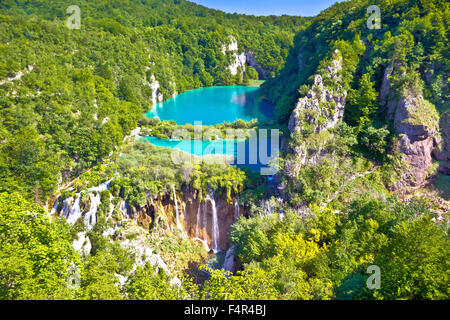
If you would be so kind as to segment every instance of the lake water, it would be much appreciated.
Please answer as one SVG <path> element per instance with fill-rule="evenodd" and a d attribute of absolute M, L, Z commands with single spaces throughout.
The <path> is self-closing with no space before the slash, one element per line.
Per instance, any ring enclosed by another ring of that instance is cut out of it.
<path fill-rule="evenodd" d="M 213 125 L 225 122 L 233 122 L 239 119 L 249 121 L 253 119 L 268 120 L 273 118 L 274 105 L 259 99 L 259 88 L 242 86 L 227 86 L 225 87 L 215 87 L 192 90 L 181 94 L 164 102 L 157 104 L 152 111 L 146 114 L 149 117 L 158 117 L 162 120 L 174 120 L 180 125 L 201 121 L 203 125 Z M 146 141 L 156 146 L 180 150 L 187 153 L 199 156 L 210 155 L 226 155 L 235 157 L 233 164 L 239 167 L 247 167 L 256 171 L 267 166 L 266 156 L 270 157 L 274 155 L 271 149 L 270 133 L 268 133 L 269 139 L 258 139 L 256 144 L 250 144 L 249 141 L 233 140 L 204 141 L 163 139 L 156 137 L 145 137 Z"/>
<path fill-rule="evenodd" d="M 196 121 L 202 121 L 202 125 L 213 125 L 225 122 L 233 122 L 239 119 L 250 121 L 256 118 L 260 120 L 267 120 L 273 118 L 273 105 L 259 98 L 259 88 L 244 86 L 225 86 L 223 87 L 213 87 L 191 90 L 178 95 L 164 102 L 155 105 L 152 111 L 146 114 L 149 117 L 157 116 L 162 120 L 174 120 L 180 125 L 188 123 L 192 124 Z"/>

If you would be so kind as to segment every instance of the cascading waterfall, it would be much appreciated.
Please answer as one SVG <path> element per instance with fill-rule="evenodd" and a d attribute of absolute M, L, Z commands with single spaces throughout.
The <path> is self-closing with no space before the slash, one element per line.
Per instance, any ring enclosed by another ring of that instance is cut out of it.
<path fill-rule="evenodd" d="M 176 213 L 176 219 L 177 227 L 180 232 L 184 232 L 179 219 L 179 213 L 177 200 L 175 187 L 173 184 L 172 187 L 174 198 Z"/>
<path fill-rule="evenodd" d="M 239 202 L 239 197 L 235 202 L 235 220 L 237 220 L 240 216 L 240 210 L 238 200 Z"/>
<path fill-rule="evenodd" d="M 88 230 L 92 229 L 96 223 L 96 216 L 98 208 L 101 202 L 101 196 L 100 192 L 104 191 L 108 189 L 110 182 L 114 179 L 111 179 L 94 188 L 90 188 L 87 192 L 89 192 L 90 204 L 90 208 L 88 212 L 84 216 L 84 221 L 87 226 Z M 76 194 L 74 202 L 74 197 L 71 197 L 64 200 L 62 209 L 61 214 L 65 216 L 69 224 L 73 224 L 83 215 L 83 211 L 81 210 L 80 205 L 81 199 L 83 192 Z M 56 212 L 57 206 L 58 206 L 59 196 L 53 208 L 52 213 Z M 112 203 L 111 205 L 110 216 L 113 211 Z M 110 196 L 110 201 L 112 198 Z"/>
<path fill-rule="evenodd" d="M 207 223 L 206 216 L 205 212 L 206 212 L 205 208 L 202 208 L 202 202 L 199 202 L 198 206 L 197 217 L 196 236 L 194 239 L 195 240 L 202 242 L 204 246 L 206 251 L 209 252 L 210 250 L 207 239 L 201 239 L 200 236 L 199 232 L 202 226 L 203 227 L 207 230 Z M 202 221 L 202 225 L 200 225 L 201 220 Z"/>
<path fill-rule="evenodd" d="M 60 196 L 58 196 L 50 213 L 50 215 L 52 215 L 56 213 L 59 203 Z"/>
<path fill-rule="evenodd" d="M 196 222 L 196 228 L 195 237 L 198 238 L 199 236 L 200 223 L 201 211 L 201 205 L 199 202 L 198 206 Z"/>
<path fill-rule="evenodd" d="M 215 253 L 220 251 L 219 242 L 219 233 L 218 218 L 217 214 L 216 205 L 214 198 L 214 194 L 215 193 L 211 192 L 210 196 L 209 196 L 212 208 L 212 249 Z"/>
<path fill-rule="evenodd" d="M 73 200 L 73 197 L 72 197 L 65 199 L 63 202 L 63 207 L 61 211 L 61 214 L 65 217 L 67 218 L 69 210 L 69 207 Z"/>
<path fill-rule="evenodd" d="M 71 224 L 73 224 L 81 217 L 82 213 L 80 206 L 81 194 L 77 194 L 75 201 L 72 206 L 71 206 L 66 218 L 68 223 Z"/>
<path fill-rule="evenodd" d="M 101 202 L 101 197 L 99 193 L 94 194 L 92 192 L 90 195 L 90 201 L 91 203 L 89 211 L 85 214 L 84 220 L 88 230 L 90 230 L 95 226 L 96 222 L 96 214 L 99 206 Z"/>

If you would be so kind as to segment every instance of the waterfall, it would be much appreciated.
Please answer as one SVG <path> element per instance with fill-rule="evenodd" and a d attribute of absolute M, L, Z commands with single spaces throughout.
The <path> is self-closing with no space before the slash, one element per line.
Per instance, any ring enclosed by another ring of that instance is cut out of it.
<path fill-rule="evenodd" d="M 128 219 L 128 206 L 126 201 L 121 201 L 121 203 L 119 205 L 119 209 L 122 213 L 124 217 L 124 219 Z"/>
<path fill-rule="evenodd" d="M 199 202 L 198 205 L 197 217 L 196 236 L 194 239 L 195 240 L 202 242 L 204 246 L 206 251 L 209 252 L 210 250 L 207 239 L 201 239 L 200 236 L 199 232 L 201 227 L 200 222 L 203 217 L 202 225 L 205 229 L 206 231 L 207 229 L 207 218 L 205 213 L 206 211 L 204 207 L 203 211 L 201 207 L 203 202 Z M 205 204 L 206 203 L 203 203 L 203 207 Z"/>
<path fill-rule="evenodd" d="M 223 269 L 226 271 L 231 272 L 233 272 L 234 268 L 235 247 L 233 244 L 226 252 L 226 256 L 225 254 L 224 262 L 222 268 Z"/>
<path fill-rule="evenodd" d="M 52 215 L 56 213 L 59 203 L 59 200 L 60 196 L 58 196 L 50 213 L 50 215 Z"/>
<path fill-rule="evenodd" d="M 87 191 L 92 192 L 99 192 L 104 191 L 108 189 L 109 189 L 110 182 L 115 178 L 113 178 L 103 183 L 96 187 L 91 188 Z"/>
<path fill-rule="evenodd" d="M 107 220 L 112 219 L 113 212 L 114 210 L 114 206 L 112 202 L 112 201 L 114 197 L 111 193 L 110 195 L 110 210 L 108 214 Z"/>
<path fill-rule="evenodd" d="M 219 230 L 217 213 L 215 200 L 214 199 L 214 195 L 212 191 L 210 196 L 209 196 L 212 208 L 212 248 L 214 252 L 219 252 L 220 250 L 219 243 Z"/>
<path fill-rule="evenodd" d="M 96 224 L 96 215 L 98 207 L 101 202 L 101 197 L 100 192 L 107 190 L 109 188 L 110 182 L 115 178 L 113 178 L 95 187 L 88 189 L 90 201 L 90 208 L 88 212 L 84 215 L 84 220 L 89 230 Z M 63 201 L 63 207 L 60 214 L 66 218 L 68 223 L 73 225 L 84 214 L 80 207 L 81 198 L 83 193 L 83 191 L 75 195 L 75 202 L 73 196 L 68 198 Z M 55 213 L 57 209 L 60 197 L 58 197 L 52 209 L 51 214 Z M 111 202 L 109 217 L 111 217 L 114 208 Z M 112 195 L 110 195 L 110 201 L 112 201 Z"/>
<path fill-rule="evenodd" d="M 206 252 L 210 252 L 211 249 L 209 248 L 207 240 L 204 240 L 200 238 L 195 238 L 193 239 L 201 242 L 202 242 L 205 248 Z"/>
<path fill-rule="evenodd" d="M 175 205 L 176 213 L 176 221 L 178 230 L 183 233 L 183 229 L 180 222 L 179 217 L 179 213 L 177 200 L 175 187 L 176 186 L 172 185 L 173 192 Z"/>
<path fill-rule="evenodd" d="M 240 216 L 240 210 L 238 200 L 239 200 L 238 198 L 235 202 L 235 220 L 237 220 Z"/>
<path fill-rule="evenodd" d="M 63 202 L 63 207 L 61 211 L 61 213 L 63 216 L 67 218 L 70 204 L 73 201 L 73 197 L 72 197 L 65 199 Z"/>
<path fill-rule="evenodd" d="M 66 217 L 69 224 L 73 224 L 81 217 L 82 213 L 80 206 L 81 194 L 77 194 L 75 201 L 71 207 Z M 69 198 L 72 199 L 74 198 Z"/>
<path fill-rule="evenodd" d="M 95 226 L 96 222 L 96 215 L 99 204 L 100 206 L 101 200 L 101 195 L 98 193 L 95 194 L 91 193 L 90 196 L 90 202 L 91 202 L 89 211 L 85 214 L 84 220 L 88 230 L 90 230 Z"/>
<path fill-rule="evenodd" d="M 200 223 L 201 213 L 201 205 L 199 202 L 198 206 L 197 215 L 196 224 L 196 228 L 195 237 L 198 238 L 199 236 Z"/>

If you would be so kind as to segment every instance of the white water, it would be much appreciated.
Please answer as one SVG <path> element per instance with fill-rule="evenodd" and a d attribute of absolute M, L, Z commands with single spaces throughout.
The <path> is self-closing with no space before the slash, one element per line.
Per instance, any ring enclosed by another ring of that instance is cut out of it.
<path fill-rule="evenodd" d="M 91 193 L 90 196 L 90 207 L 89 211 L 85 214 L 84 218 L 85 226 L 86 224 L 88 230 L 90 230 L 95 226 L 96 222 L 96 214 L 99 206 L 101 202 L 101 197 L 100 193 L 96 193 L 96 194 Z"/>
<path fill-rule="evenodd" d="M 73 201 L 73 197 L 72 197 L 65 199 L 63 202 L 63 207 L 61 211 L 61 214 L 65 216 L 67 218 L 69 207 L 72 201 Z"/>
<path fill-rule="evenodd" d="M 198 206 L 196 222 L 196 230 L 195 237 L 198 238 L 199 236 L 200 223 L 201 211 L 201 205 L 199 202 Z"/>
<path fill-rule="evenodd" d="M 98 208 L 101 202 L 101 196 L 100 192 L 104 191 L 108 189 L 110 183 L 113 179 L 107 181 L 96 187 L 88 189 L 90 201 L 90 208 L 88 212 L 84 214 L 84 220 L 86 226 L 89 231 L 95 226 L 97 218 L 96 216 Z M 80 207 L 80 204 L 82 193 L 78 193 L 74 202 L 74 197 L 71 197 L 64 200 L 63 204 L 63 208 L 61 212 L 66 218 L 68 223 L 73 225 L 83 214 L 83 212 Z M 52 213 L 56 210 L 58 202 L 58 198 L 53 208 Z M 111 203 L 110 208 L 110 217 L 113 211 L 113 207 Z M 112 198 L 110 195 L 110 202 Z"/>
<path fill-rule="evenodd" d="M 177 201 L 176 192 L 174 185 L 172 185 L 173 194 L 174 198 L 176 213 L 176 221 L 178 230 L 183 233 L 184 232 L 180 222 L 179 215 L 178 205 Z"/>
<path fill-rule="evenodd" d="M 55 202 L 54 206 L 53 206 L 51 211 L 50 214 L 50 215 L 54 215 L 55 214 L 59 203 L 59 198 L 61 197 L 58 197 Z"/>
<path fill-rule="evenodd" d="M 67 218 L 67 222 L 70 224 L 73 224 L 81 217 L 82 213 L 80 206 L 81 194 L 77 194 L 75 201 L 71 206 L 66 218 Z"/>
<path fill-rule="evenodd" d="M 210 252 L 211 249 L 209 248 L 207 240 L 204 240 L 200 238 L 195 237 L 197 238 L 194 238 L 194 240 L 202 242 L 204 246 L 206 251 L 209 252 Z"/>
<path fill-rule="evenodd" d="M 234 260 L 235 246 L 231 246 L 226 252 L 222 269 L 229 272 L 233 272 L 234 266 Z"/>
<path fill-rule="evenodd" d="M 240 216 L 240 210 L 238 200 L 239 200 L 238 198 L 235 202 L 235 220 L 237 220 Z"/>
<path fill-rule="evenodd" d="M 220 251 L 219 242 L 219 235 L 218 218 L 217 214 L 216 205 L 213 192 L 211 192 L 210 196 L 209 196 L 212 208 L 212 249 L 215 253 Z"/>

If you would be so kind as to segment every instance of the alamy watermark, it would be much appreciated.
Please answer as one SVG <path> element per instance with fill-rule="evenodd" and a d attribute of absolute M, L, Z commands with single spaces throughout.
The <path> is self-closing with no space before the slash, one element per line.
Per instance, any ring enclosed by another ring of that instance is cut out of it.
<path fill-rule="evenodd" d="M 72 290 L 76 290 L 80 289 L 81 281 L 81 276 L 79 268 L 74 264 L 73 263 L 68 267 L 68 271 L 67 271 L 69 275 L 67 281 L 67 287 Z"/>
<path fill-rule="evenodd" d="M 371 275 L 367 278 L 366 284 L 368 289 L 372 290 L 381 288 L 381 271 L 379 266 L 375 265 L 370 265 L 367 269 L 366 273 Z"/>
<path fill-rule="evenodd" d="M 372 5 L 367 8 L 367 14 L 371 14 L 370 15 L 367 21 L 367 27 L 372 30 L 373 29 L 380 29 L 381 27 L 381 10 L 378 6 L 374 5 Z"/>
<path fill-rule="evenodd" d="M 171 140 L 180 141 L 174 148 L 171 155 L 173 163 L 178 164 L 187 163 L 212 163 L 223 164 L 232 162 L 237 165 L 261 165 L 260 171 L 261 175 L 274 175 L 277 171 L 279 159 L 279 138 L 280 134 L 278 129 L 271 129 L 269 135 L 269 130 L 265 129 L 225 129 L 225 138 L 219 129 L 211 129 L 203 130 L 202 121 L 194 121 L 194 136 L 192 140 L 191 132 L 186 129 L 177 129 L 172 133 Z"/>
<path fill-rule="evenodd" d="M 81 29 L 81 11 L 79 7 L 75 5 L 71 5 L 66 9 L 67 14 L 71 14 L 72 15 L 68 17 L 66 21 L 66 25 L 68 29 Z"/>

